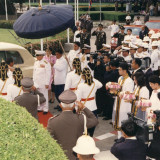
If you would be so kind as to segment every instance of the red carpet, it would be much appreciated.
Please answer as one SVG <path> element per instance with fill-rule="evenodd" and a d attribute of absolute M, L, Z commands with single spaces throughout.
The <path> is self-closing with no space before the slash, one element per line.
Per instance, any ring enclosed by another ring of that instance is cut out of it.
<path fill-rule="evenodd" d="M 51 117 L 53 117 L 53 116 L 49 111 L 47 114 L 43 115 L 43 112 L 38 112 L 38 115 L 39 121 L 42 125 L 43 123 L 44 128 L 46 128 L 48 123 L 48 119 Z"/>

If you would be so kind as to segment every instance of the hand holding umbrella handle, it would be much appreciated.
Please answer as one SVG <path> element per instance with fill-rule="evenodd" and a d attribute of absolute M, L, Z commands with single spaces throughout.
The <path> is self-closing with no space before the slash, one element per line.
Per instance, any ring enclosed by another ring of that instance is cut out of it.
<path fill-rule="evenodd" d="M 60 45 L 65 55 L 65 58 L 68 64 L 71 71 L 72 71 L 72 69 L 70 65 L 67 57 L 64 49 L 60 40 L 59 41 Z"/>

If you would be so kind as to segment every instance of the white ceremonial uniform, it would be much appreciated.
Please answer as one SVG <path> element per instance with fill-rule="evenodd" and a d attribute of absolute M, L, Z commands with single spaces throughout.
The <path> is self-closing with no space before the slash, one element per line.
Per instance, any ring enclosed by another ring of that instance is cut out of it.
<path fill-rule="evenodd" d="M 11 101 L 11 102 L 14 101 L 15 97 L 16 97 L 23 94 L 23 92 L 22 87 L 19 87 L 14 84 L 10 84 L 9 86 L 8 84 L 7 92 L 7 96 L 6 100 Z"/>
<path fill-rule="evenodd" d="M 108 25 L 108 29 L 111 29 L 111 37 L 116 33 L 119 31 L 119 26 L 117 24 L 113 24 L 109 26 Z"/>
<path fill-rule="evenodd" d="M 9 68 L 7 74 L 9 78 L 13 76 L 13 73 Z"/>
<path fill-rule="evenodd" d="M 64 90 L 68 90 L 69 89 L 73 91 L 75 91 L 78 86 L 82 81 L 83 83 L 83 81 L 81 77 L 82 76 L 77 74 L 76 75 L 75 70 L 72 71 L 67 74 L 65 85 L 65 86 Z"/>
<path fill-rule="evenodd" d="M 148 51 L 144 51 L 146 52 L 143 52 L 142 58 L 150 57 L 150 55 Z"/>
<path fill-rule="evenodd" d="M 140 20 L 136 20 L 136 22 L 135 20 L 133 24 L 136 25 L 142 25 L 142 22 Z"/>
<path fill-rule="evenodd" d="M 86 107 L 90 110 L 93 111 L 97 110 L 97 104 L 96 106 L 95 96 L 97 89 L 101 88 L 102 87 L 102 83 L 95 79 L 92 80 L 95 82 L 95 87 L 93 88 L 93 85 L 94 87 L 94 83 L 93 82 L 91 86 L 87 85 L 89 84 L 84 83 L 80 83 L 78 86 L 77 92 L 76 93 L 77 97 L 77 101 L 81 101 L 83 104 L 85 101 L 86 98 L 87 100 L 87 96 L 89 100 L 89 98 L 93 99 L 91 100 L 86 101 L 85 106 Z M 89 95 L 92 89 L 92 88 L 94 89 L 93 90 L 90 96 L 88 97 L 88 95 Z"/>
<path fill-rule="evenodd" d="M 130 62 L 132 59 L 131 55 L 130 55 L 126 56 L 127 57 L 122 56 L 126 62 Z"/>
<path fill-rule="evenodd" d="M 127 35 L 124 37 L 124 41 L 130 40 L 133 44 L 136 40 L 136 36 L 135 36 L 131 34 L 132 35 Z"/>
<path fill-rule="evenodd" d="M 82 31 L 77 30 L 76 32 L 75 30 L 74 37 L 74 42 L 80 42 L 80 38 L 78 38 L 75 36 L 81 32 Z"/>
<path fill-rule="evenodd" d="M 49 63 L 45 60 L 43 59 L 39 61 L 37 60 L 34 64 L 33 77 L 34 85 L 38 90 L 39 92 L 43 93 L 44 96 L 46 100 L 46 102 L 42 104 L 39 107 L 38 105 L 38 110 L 46 112 L 48 112 L 49 107 L 48 106 L 48 89 L 44 86 L 49 85 L 51 76 L 51 67 L 50 63 Z M 44 68 L 43 66 L 44 64 Z"/>
<path fill-rule="evenodd" d="M 78 51 L 72 50 L 70 50 L 67 56 L 70 66 L 70 67 L 69 67 L 68 65 L 68 69 L 70 72 L 70 68 L 71 66 L 72 70 L 73 68 L 72 64 L 75 57 L 76 59 L 78 57 L 80 60 L 82 56 L 82 53 L 80 53 L 80 49 L 76 50 Z"/>
<path fill-rule="evenodd" d="M 113 109 L 112 120 L 113 124 L 115 124 L 117 118 L 117 123 L 118 127 L 117 125 L 118 128 L 121 127 L 121 122 L 124 120 L 128 119 L 128 117 L 127 113 L 130 112 L 131 112 L 131 103 L 127 102 L 126 102 L 122 99 L 121 99 L 118 111 L 117 114 L 118 112 L 118 116 L 116 116 L 117 106 L 117 100 L 118 100 L 116 96 L 114 103 Z M 122 90 L 120 91 L 124 92 L 126 91 L 133 92 L 134 87 L 134 83 L 132 79 L 129 77 L 127 78 L 126 79 L 122 85 Z M 120 78 L 119 76 L 118 83 L 121 84 L 121 82 L 123 79 L 122 75 Z M 118 132 L 118 138 L 120 138 L 121 134 L 122 133 Z"/>
<path fill-rule="evenodd" d="M 66 59 L 62 56 L 60 59 L 57 59 L 55 65 L 52 67 L 55 69 L 54 80 L 54 84 L 57 85 L 65 84 L 67 72 L 67 65 L 68 67 Z"/>
<path fill-rule="evenodd" d="M 156 50 L 152 50 L 151 59 L 151 65 L 152 71 L 154 71 L 158 70 L 158 64 L 159 60 L 158 60 L 160 52 L 158 49 L 154 49 Z"/>
<path fill-rule="evenodd" d="M 134 58 L 143 58 L 143 52 L 139 53 L 140 52 L 136 52 L 134 55 Z"/>

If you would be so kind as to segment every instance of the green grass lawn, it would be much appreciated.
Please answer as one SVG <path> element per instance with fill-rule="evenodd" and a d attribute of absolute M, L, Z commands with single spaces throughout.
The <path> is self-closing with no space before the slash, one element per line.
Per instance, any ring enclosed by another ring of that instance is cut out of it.
<path fill-rule="evenodd" d="M 0 42 L 5 42 L 12 43 L 20 45 L 20 43 L 12 36 L 8 30 L 8 29 L 4 29 L 0 28 Z M 67 36 L 67 31 L 64 31 L 54 36 L 50 37 L 47 38 L 47 40 L 59 39 L 63 38 Z M 33 39 L 35 40 L 31 39 L 25 39 L 21 38 L 19 39 L 22 43 L 22 44 L 30 42 L 33 43 L 38 43 L 41 41 L 38 39 Z M 17 37 L 16 33 L 13 31 L 15 30 L 9 29 L 12 33 Z M 71 32 L 70 30 L 70 34 L 74 34 Z M 44 38 L 44 41 L 46 41 L 46 38 Z"/>

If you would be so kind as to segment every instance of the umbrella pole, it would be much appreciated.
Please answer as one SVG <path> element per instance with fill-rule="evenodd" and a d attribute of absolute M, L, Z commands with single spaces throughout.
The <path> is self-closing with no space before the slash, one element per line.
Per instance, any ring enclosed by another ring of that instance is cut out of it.
<path fill-rule="evenodd" d="M 70 43 L 69 34 L 69 27 L 67 30 L 67 42 Z M 68 0 L 66 0 L 67 6 L 68 4 Z"/>
<path fill-rule="evenodd" d="M 43 51 L 43 39 L 40 40 L 41 44 L 41 51 Z M 42 0 L 40 0 L 39 3 L 42 8 Z"/>
<path fill-rule="evenodd" d="M 72 70 L 72 69 L 70 65 L 65 51 L 60 40 L 59 39 L 59 43 L 64 53 L 65 57 L 66 60 L 69 66 L 71 72 Z"/>
<path fill-rule="evenodd" d="M 79 1 L 77 0 L 77 22 L 79 20 L 78 9 Z"/>
<path fill-rule="evenodd" d="M 76 7 L 77 5 L 76 4 L 76 0 L 75 1 L 75 6 L 74 4 L 75 9 L 74 13 L 75 11 L 75 26 L 76 24 L 76 20 L 77 22 L 76 15 L 76 9 L 77 11 Z"/>
<path fill-rule="evenodd" d="M 7 22 L 8 21 L 8 17 L 7 4 L 7 0 L 5 0 L 5 6 L 6 18 Z"/>

